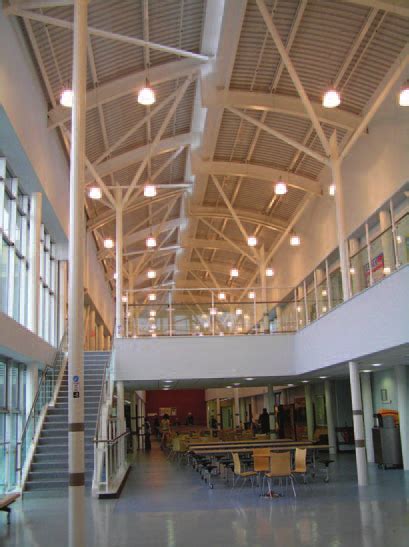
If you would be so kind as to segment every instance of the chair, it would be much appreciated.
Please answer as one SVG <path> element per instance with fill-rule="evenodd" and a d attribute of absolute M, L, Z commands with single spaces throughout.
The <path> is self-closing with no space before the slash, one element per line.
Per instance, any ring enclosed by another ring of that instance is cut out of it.
<path fill-rule="evenodd" d="M 304 484 L 306 483 L 307 461 L 307 448 L 296 448 L 295 453 L 295 465 L 292 472 L 293 476 L 296 475 L 302 475 Z"/>
<path fill-rule="evenodd" d="M 254 471 L 256 471 L 259 478 L 259 483 L 261 488 L 260 475 L 270 471 L 270 455 L 271 451 L 270 448 L 260 448 L 258 449 L 253 449 L 253 458 L 254 466 L 253 464 Z"/>
<path fill-rule="evenodd" d="M 242 471 L 240 458 L 238 453 L 232 453 L 234 467 L 233 470 L 233 489 L 235 485 L 235 477 L 242 478 L 243 480 L 242 487 L 248 479 L 250 479 L 253 488 L 254 483 L 254 479 L 257 475 L 257 472 L 253 470 L 251 471 Z"/>
<path fill-rule="evenodd" d="M 270 456 L 270 471 L 264 475 L 267 480 L 269 488 L 268 494 L 271 495 L 272 491 L 271 487 L 272 481 L 275 478 L 279 479 L 280 485 L 282 485 L 282 479 L 285 478 L 286 480 L 286 486 L 289 479 L 293 490 L 294 496 L 296 498 L 296 493 L 291 468 L 291 451 L 285 452 L 272 452 Z"/>

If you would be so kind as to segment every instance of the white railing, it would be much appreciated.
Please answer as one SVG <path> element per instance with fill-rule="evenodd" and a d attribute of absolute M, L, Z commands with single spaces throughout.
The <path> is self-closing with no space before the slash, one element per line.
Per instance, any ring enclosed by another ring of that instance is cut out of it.
<path fill-rule="evenodd" d="M 128 434 L 125 430 L 125 425 L 121 419 L 113 415 L 114 403 L 117 398 L 115 394 L 115 385 L 113 379 L 114 360 L 115 352 L 113 348 L 110 359 L 104 372 L 104 376 L 99 405 L 97 423 L 94 438 L 94 469 L 92 487 L 92 494 L 96 497 L 101 497 L 105 495 L 115 493 L 120 486 L 128 468 L 126 457 L 126 438 Z"/>

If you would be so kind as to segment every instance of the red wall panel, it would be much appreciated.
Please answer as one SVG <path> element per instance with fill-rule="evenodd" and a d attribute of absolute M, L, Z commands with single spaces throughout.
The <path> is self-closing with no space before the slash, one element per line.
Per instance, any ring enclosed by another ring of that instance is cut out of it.
<path fill-rule="evenodd" d="M 160 407 L 176 407 L 177 417 L 182 425 L 184 425 L 188 412 L 192 412 L 194 419 L 194 425 L 206 425 L 206 409 L 205 394 L 204 390 L 154 390 L 146 392 L 146 416 L 150 413 L 158 413 Z M 174 418 L 171 418 L 173 423 Z"/>

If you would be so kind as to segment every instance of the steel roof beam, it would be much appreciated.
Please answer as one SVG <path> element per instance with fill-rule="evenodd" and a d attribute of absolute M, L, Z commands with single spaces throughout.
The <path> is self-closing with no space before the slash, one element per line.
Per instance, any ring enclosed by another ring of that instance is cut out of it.
<path fill-rule="evenodd" d="M 282 169 L 247 163 L 216 161 L 203 161 L 196 153 L 192 157 L 192 164 L 193 172 L 197 174 L 218 175 L 224 175 L 248 178 L 262 180 L 271 183 L 280 178 L 285 177 L 285 181 L 288 185 L 318 196 L 322 194 L 321 184 L 317 181 L 309 178 L 292 173 L 286 172 Z"/>
<path fill-rule="evenodd" d="M 241 209 L 235 208 L 235 213 L 239 220 L 242 221 L 254 224 L 259 224 L 266 228 L 274 231 L 283 232 L 287 228 L 288 223 L 281 219 L 262 214 L 256 211 L 248 209 Z M 190 210 L 189 213 L 192 217 L 219 219 L 225 219 L 235 221 L 235 220 L 228 208 L 217 208 L 204 206 L 202 207 L 195 207 Z M 247 243 L 247 237 L 244 242 Z"/>
<path fill-rule="evenodd" d="M 409 17 L 409 6 L 407 0 L 341 0 L 342 2 L 365 6 L 369 8 L 375 8 L 390 13 L 404 17 Z"/>

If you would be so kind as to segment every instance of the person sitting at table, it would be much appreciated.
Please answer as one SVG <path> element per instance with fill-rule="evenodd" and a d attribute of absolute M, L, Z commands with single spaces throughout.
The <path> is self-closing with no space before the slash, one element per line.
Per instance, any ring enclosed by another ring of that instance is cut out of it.
<path fill-rule="evenodd" d="M 260 426 L 262 435 L 263 434 L 269 434 L 270 432 L 270 418 L 266 408 L 263 408 L 263 410 L 259 417 L 258 422 Z"/>

